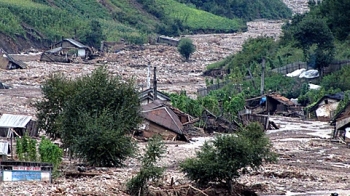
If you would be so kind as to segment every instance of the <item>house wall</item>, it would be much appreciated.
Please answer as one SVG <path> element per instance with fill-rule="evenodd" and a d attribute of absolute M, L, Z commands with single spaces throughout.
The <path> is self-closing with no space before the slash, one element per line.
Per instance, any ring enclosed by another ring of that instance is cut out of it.
<path fill-rule="evenodd" d="M 325 104 L 324 100 L 322 103 L 324 104 L 319 104 L 320 106 L 316 109 L 315 113 L 316 112 L 317 119 L 323 121 L 328 121 L 333 117 L 334 113 L 334 112 L 337 108 L 339 104 L 339 102 L 337 102 L 334 100 L 329 100 L 331 101 L 327 103 L 329 104 Z"/>

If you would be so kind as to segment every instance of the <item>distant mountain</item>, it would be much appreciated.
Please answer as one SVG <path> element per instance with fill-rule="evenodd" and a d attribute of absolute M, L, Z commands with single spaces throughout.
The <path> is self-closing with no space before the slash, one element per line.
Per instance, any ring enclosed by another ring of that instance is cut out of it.
<path fill-rule="evenodd" d="M 83 1 L 79 0 L 0 0 L 0 47 L 9 53 L 13 53 L 25 50 L 31 47 L 42 49 L 47 48 L 53 43 L 65 38 L 74 38 L 85 44 L 97 47 L 101 40 L 110 41 L 117 41 L 121 39 L 131 43 L 144 43 L 155 39 L 155 35 L 160 34 L 171 36 L 176 36 L 183 33 L 212 32 L 229 32 L 244 31 L 246 26 L 242 19 L 235 17 L 220 16 L 201 10 L 202 7 L 189 6 L 174 0 L 87 0 Z M 258 18 L 264 16 L 262 13 Z M 288 15 L 281 14 L 283 17 Z M 273 9 L 279 9 L 274 6 Z M 250 3 L 254 4 L 255 0 Z"/>

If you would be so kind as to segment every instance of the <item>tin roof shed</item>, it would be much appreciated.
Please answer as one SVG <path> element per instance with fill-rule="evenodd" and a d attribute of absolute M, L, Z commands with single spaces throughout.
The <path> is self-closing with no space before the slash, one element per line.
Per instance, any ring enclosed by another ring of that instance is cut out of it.
<path fill-rule="evenodd" d="M 25 128 L 26 126 L 32 118 L 31 116 L 22 115 L 4 114 L 3 114 L 0 119 L 0 127 L 3 128 Z"/>

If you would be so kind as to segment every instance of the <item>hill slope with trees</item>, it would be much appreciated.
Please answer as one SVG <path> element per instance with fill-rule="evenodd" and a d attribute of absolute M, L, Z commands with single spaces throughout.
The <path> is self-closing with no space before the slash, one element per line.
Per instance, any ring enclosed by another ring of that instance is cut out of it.
<path fill-rule="evenodd" d="M 219 16 L 212 12 L 203 11 L 201 7 L 196 8 L 179 2 L 174 0 L 107 0 L 98 1 L 92 0 L 81 1 L 75 0 L 70 1 L 58 0 L 0 0 L 0 39 L 0 47 L 9 52 L 17 52 L 22 51 L 31 47 L 42 48 L 48 47 L 51 43 L 56 42 L 63 37 L 73 37 L 84 43 L 89 38 L 89 34 L 93 31 L 93 25 L 102 28 L 101 32 L 100 39 L 111 41 L 116 41 L 123 39 L 131 43 L 144 43 L 148 41 L 156 34 L 162 34 L 170 36 L 176 36 L 182 33 L 211 32 L 232 32 L 243 31 L 247 28 L 243 21 L 247 18 L 240 19 L 240 15 L 229 17 L 225 15 Z M 284 10 L 285 5 L 281 5 L 275 4 L 275 6 L 270 7 L 268 12 L 278 7 L 278 10 Z M 256 15 L 256 17 L 250 17 L 249 20 L 265 16 L 263 15 Z M 245 5 L 238 4 L 238 8 Z"/>

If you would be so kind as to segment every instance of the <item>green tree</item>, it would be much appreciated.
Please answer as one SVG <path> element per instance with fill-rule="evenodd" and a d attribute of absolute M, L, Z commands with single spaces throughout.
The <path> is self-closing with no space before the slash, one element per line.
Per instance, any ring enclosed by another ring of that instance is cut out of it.
<path fill-rule="evenodd" d="M 195 51 L 196 50 L 195 46 L 192 41 L 191 39 L 187 38 L 182 38 L 179 43 L 178 47 L 177 48 L 178 52 L 187 60 L 185 61 L 188 61 L 190 57 Z"/>
<path fill-rule="evenodd" d="M 271 151 L 271 145 L 262 128 L 258 123 L 252 123 L 235 134 L 217 136 L 212 143 L 206 142 L 197 153 L 197 157 L 187 159 L 182 163 L 180 165 L 181 170 L 186 173 L 186 175 L 189 179 L 195 181 L 200 186 L 208 185 L 209 182 L 217 182 L 226 184 L 232 194 L 232 182 L 241 175 L 240 171 L 249 167 L 253 169 L 257 169 L 265 162 L 272 162 L 276 161 L 276 154 Z"/>
<path fill-rule="evenodd" d="M 350 1 L 346 0 L 323 0 L 319 7 L 319 15 L 320 15 L 324 16 L 327 21 L 327 23 L 330 28 L 335 35 L 339 40 L 345 40 L 349 38 L 350 32 Z"/>
<path fill-rule="evenodd" d="M 165 152 L 166 148 L 160 136 L 156 136 L 152 138 L 151 138 L 148 143 L 146 147 L 146 151 L 141 160 L 142 165 L 140 170 L 137 175 L 131 178 L 127 183 L 128 192 L 132 195 L 134 196 L 139 195 L 146 195 L 147 193 L 147 182 L 152 179 L 153 180 L 160 178 L 164 171 L 164 168 L 160 167 L 158 167 L 155 165 L 157 161 L 158 160 L 162 157 Z"/>
<path fill-rule="evenodd" d="M 120 166 L 125 159 L 133 153 L 134 149 L 131 139 L 127 136 L 132 130 L 136 128 L 141 119 L 139 112 L 139 105 L 138 94 L 135 89 L 133 80 L 123 81 L 118 77 L 110 76 L 106 67 L 98 67 L 91 75 L 87 75 L 74 80 L 69 80 L 65 78 L 58 80 L 54 77 L 50 78 L 46 83 L 45 88 L 52 90 L 43 92 L 45 99 L 36 103 L 37 109 L 39 114 L 43 114 L 44 111 L 54 111 L 56 116 L 46 120 L 42 115 L 38 115 L 40 122 L 42 122 L 42 127 L 52 128 L 55 132 L 62 140 L 64 147 L 69 148 L 70 154 L 84 159 L 91 164 L 98 166 Z M 67 96 L 59 101 L 57 99 L 59 93 Z M 64 86 L 59 86 L 56 81 L 63 81 Z M 53 130 L 44 130 L 48 132 L 53 132 Z M 56 102 L 60 104 L 58 108 Z M 62 90 L 70 89 L 63 92 Z"/>
<path fill-rule="evenodd" d="M 82 42 L 87 45 L 90 46 L 97 48 L 99 48 L 101 43 L 105 38 L 105 35 L 103 34 L 101 25 L 99 21 L 95 20 L 91 20 L 89 29 L 81 39 Z"/>
<path fill-rule="evenodd" d="M 66 78 L 61 74 L 57 74 L 53 75 L 50 75 L 49 79 L 45 81 L 41 87 L 41 90 L 43 95 L 43 99 L 39 101 L 36 101 L 33 105 L 37 110 L 36 116 L 38 120 L 38 127 L 41 131 L 45 131 L 46 134 L 53 139 L 60 138 L 59 130 L 61 126 L 60 121 L 60 116 L 63 110 L 64 105 L 70 98 L 74 93 L 74 86 L 73 82 Z"/>
<path fill-rule="evenodd" d="M 334 55 L 334 38 L 332 33 L 323 19 L 312 17 L 306 17 L 301 21 L 299 22 L 298 27 L 294 32 L 293 36 L 296 41 L 296 46 L 302 49 L 304 54 L 304 58 L 309 64 L 312 60 L 313 56 L 315 59 L 315 65 L 318 70 L 321 71 L 323 70 L 323 67 L 327 66 L 332 62 Z M 322 71 L 321 74 L 322 77 Z"/>

